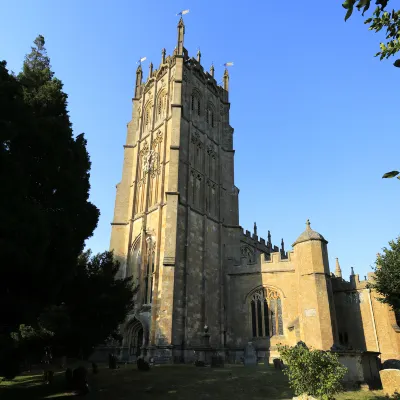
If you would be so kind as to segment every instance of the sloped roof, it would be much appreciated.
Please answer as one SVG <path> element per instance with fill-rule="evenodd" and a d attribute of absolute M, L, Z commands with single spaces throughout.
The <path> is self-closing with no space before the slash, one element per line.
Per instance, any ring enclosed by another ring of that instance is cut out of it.
<path fill-rule="evenodd" d="M 324 237 L 322 235 L 315 231 L 311 229 L 309 220 L 307 220 L 306 224 L 306 228 L 304 232 L 300 235 L 292 245 L 292 247 L 299 243 L 300 243 L 312 240 L 318 240 L 323 242 L 327 244 L 328 243 Z"/>

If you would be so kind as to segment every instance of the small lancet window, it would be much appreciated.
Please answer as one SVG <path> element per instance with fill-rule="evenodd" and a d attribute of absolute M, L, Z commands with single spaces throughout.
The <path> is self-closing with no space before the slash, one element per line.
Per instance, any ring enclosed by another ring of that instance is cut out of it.
<path fill-rule="evenodd" d="M 199 95 L 197 93 L 193 93 L 191 99 L 191 108 L 196 114 L 200 116 L 200 112 L 201 104 Z"/>

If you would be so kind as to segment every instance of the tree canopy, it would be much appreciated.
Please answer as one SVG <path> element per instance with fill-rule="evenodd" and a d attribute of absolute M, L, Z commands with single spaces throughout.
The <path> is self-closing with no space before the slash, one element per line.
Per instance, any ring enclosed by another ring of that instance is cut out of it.
<path fill-rule="evenodd" d="M 131 278 L 115 279 L 120 263 L 114 259 L 112 252 L 106 252 L 92 256 L 90 251 L 85 251 L 78 259 L 74 278 L 65 286 L 59 298 L 59 305 L 46 308 L 41 314 L 34 326 L 21 325 L 18 332 L 13 334 L 24 357 L 38 360 L 44 346 L 51 346 L 56 355 L 67 355 L 71 357 L 81 357 L 85 358 L 90 355 L 95 347 L 105 342 L 109 337 L 118 335 L 118 326 L 122 323 L 133 306 L 132 300 L 133 296 Z"/>
<path fill-rule="evenodd" d="M 374 289 L 382 296 L 378 299 L 384 303 L 389 304 L 396 312 L 400 312 L 400 236 L 397 239 L 389 242 L 389 248 L 383 248 L 383 254 L 377 254 L 375 273 L 375 281 L 368 286 Z"/>
<path fill-rule="evenodd" d="M 17 77 L 9 73 L 4 61 L 0 63 L 0 164 L 1 168 L 0 181 L 2 192 L 0 199 L 1 231 L 0 249 L 2 256 L 0 267 L 0 303 L 2 307 L 2 330 L 9 332 L 20 325 L 33 323 L 44 309 L 54 303 L 66 283 L 74 277 L 77 259 L 84 247 L 85 240 L 92 235 L 98 221 L 99 211 L 89 200 L 89 183 L 90 161 L 83 133 L 74 137 L 67 109 L 67 95 L 63 91 L 63 83 L 54 76 L 46 50 L 44 36 L 38 36 L 30 53 L 26 56 L 22 71 Z"/>
<path fill-rule="evenodd" d="M 373 12 L 371 17 L 367 18 L 364 23 L 369 25 L 369 30 L 378 32 L 382 30 L 386 30 L 386 43 L 380 43 L 380 51 L 376 53 L 376 56 L 380 56 L 380 59 L 387 59 L 400 51 L 400 10 L 396 11 L 395 10 L 387 11 L 386 9 L 390 0 L 376 0 L 375 4 L 377 6 Z M 342 5 L 347 11 L 345 16 L 345 20 L 351 17 L 355 6 L 363 15 L 369 10 L 372 0 L 345 0 Z M 395 67 L 400 67 L 400 58 L 394 62 Z"/>

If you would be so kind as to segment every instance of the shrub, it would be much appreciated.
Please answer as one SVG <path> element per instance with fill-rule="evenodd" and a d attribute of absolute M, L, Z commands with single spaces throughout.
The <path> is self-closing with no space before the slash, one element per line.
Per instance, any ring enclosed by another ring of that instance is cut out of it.
<path fill-rule="evenodd" d="M 20 372 L 20 356 L 18 348 L 14 345 L 16 344 L 10 335 L 0 334 L 0 377 L 2 376 L 7 380 L 11 380 L 15 378 Z"/>
<path fill-rule="evenodd" d="M 278 350 L 282 359 L 287 367 L 283 372 L 288 376 L 290 385 L 296 395 L 307 394 L 323 400 L 330 400 L 334 399 L 334 394 L 339 393 L 342 389 L 341 382 L 347 372 L 347 368 L 343 367 L 339 362 L 337 355 L 332 353 L 318 350 L 310 350 L 304 343 L 300 343 L 294 347 L 284 346 L 278 346 Z"/>

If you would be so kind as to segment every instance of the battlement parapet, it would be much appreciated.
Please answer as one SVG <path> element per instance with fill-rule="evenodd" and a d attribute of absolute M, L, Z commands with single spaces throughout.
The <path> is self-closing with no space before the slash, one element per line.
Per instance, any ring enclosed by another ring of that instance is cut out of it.
<path fill-rule="evenodd" d="M 337 277 L 333 274 L 331 274 L 332 288 L 334 292 L 348 291 L 355 290 L 359 290 L 366 289 L 368 284 L 373 280 L 374 273 L 368 273 L 366 279 L 360 281 L 359 274 L 351 275 L 349 281 L 346 280 L 340 277 Z"/>
<path fill-rule="evenodd" d="M 261 251 L 270 253 L 271 252 L 281 252 L 284 256 L 284 258 L 287 254 L 282 247 L 281 250 L 279 247 L 275 245 L 274 246 L 270 243 L 271 238 L 270 234 L 268 235 L 269 239 L 267 242 L 264 238 L 258 236 L 256 232 L 252 233 L 248 230 L 244 230 L 246 229 L 242 228 L 241 233 L 241 241 L 253 246 L 257 248 Z M 248 240 L 250 239 L 251 241 Z"/>
<path fill-rule="evenodd" d="M 263 256 L 261 260 L 261 264 L 273 264 L 286 263 L 293 262 L 294 251 L 289 251 L 283 254 L 278 250 L 277 252 L 273 252 L 269 254 L 263 254 Z"/>
<path fill-rule="evenodd" d="M 282 254 L 279 252 L 269 254 L 263 253 L 259 253 L 256 257 L 255 262 L 251 262 L 243 263 L 240 265 L 232 265 L 232 264 L 227 267 L 227 271 L 228 275 L 243 275 L 263 273 L 274 273 L 287 272 L 294 273 L 295 269 L 293 261 L 293 250 L 287 253 L 287 258 L 282 258 Z M 242 258 L 242 261 L 246 260 Z"/>

